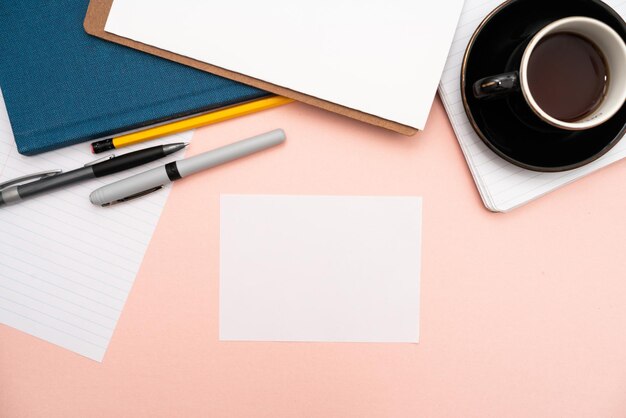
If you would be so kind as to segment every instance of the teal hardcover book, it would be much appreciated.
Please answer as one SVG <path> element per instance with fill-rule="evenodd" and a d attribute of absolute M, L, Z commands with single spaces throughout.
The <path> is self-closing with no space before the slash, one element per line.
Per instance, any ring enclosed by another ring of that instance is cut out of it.
<path fill-rule="evenodd" d="M 0 2 L 0 82 L 19 153 L 31 155 L 86 141 L 99 139 L 170 120 L 268 96 L 267 92 L 90 36 L 82 28 L 89 0 L 20 0 Z"/>

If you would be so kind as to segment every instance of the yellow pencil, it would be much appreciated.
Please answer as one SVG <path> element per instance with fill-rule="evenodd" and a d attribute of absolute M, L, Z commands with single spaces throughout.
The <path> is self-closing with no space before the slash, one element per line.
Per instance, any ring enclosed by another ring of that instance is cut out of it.
<path fill-rule="evenodd" d="M 97 141 L 91 144 L 92 152 L 97 154 L 106 151 L 123 147 L 169 135 L 224 121 L 237 117 L 279 106 L 293 102 L 293 99 L 286 98 L 281 96 L 271 96 L 273 97 L 264 98 L 200 115 L 162 125 L 108 139 Z"/>

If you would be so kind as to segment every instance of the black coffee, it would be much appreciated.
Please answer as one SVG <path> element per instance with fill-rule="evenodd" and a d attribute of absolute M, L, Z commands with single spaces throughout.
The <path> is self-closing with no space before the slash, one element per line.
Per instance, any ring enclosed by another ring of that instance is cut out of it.
<path fill-rule="evenodd" d="M 531 55 L 528 66 L 528 86 L 537 104 L 547 113 L 554 118 L 567 122 L 573 122 L 581 119 L 593 112 L 601 102 L 605 93 L 608 81 L 608 71 L 605 58 L 595 44 L 581 36 L 571 33 L 558 33 L 546 37 L 537 44 Z"/>

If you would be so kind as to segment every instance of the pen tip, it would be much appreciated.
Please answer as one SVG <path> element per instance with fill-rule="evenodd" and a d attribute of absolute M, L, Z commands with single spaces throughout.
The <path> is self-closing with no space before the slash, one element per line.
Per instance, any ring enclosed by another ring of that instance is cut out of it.
<path fill-rule="evenodd" d="M 183 146 L 186 147 L 190 145 L 190 143 L 188 142 L 183 142 Z"/>

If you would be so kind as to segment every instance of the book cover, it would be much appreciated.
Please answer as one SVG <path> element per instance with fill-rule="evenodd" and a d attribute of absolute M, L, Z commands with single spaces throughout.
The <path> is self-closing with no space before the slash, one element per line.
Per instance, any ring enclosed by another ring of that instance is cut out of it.
<path fill-rule="evenodd" d="M 88 35 L 82 27 L 89 0 L 22 0 L 0 3 L 0 82 L 19 153 L 26 155 L 32 155 L 86 141 L 99 139 L 184 116 L 208 111 L 268 96 L 267 92 L 230 80 Z"/>

